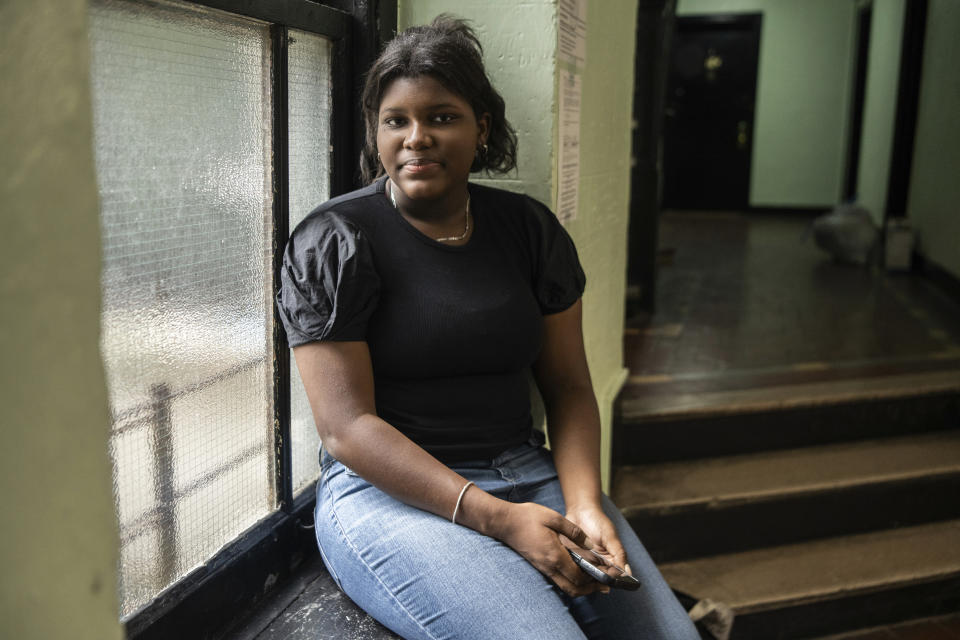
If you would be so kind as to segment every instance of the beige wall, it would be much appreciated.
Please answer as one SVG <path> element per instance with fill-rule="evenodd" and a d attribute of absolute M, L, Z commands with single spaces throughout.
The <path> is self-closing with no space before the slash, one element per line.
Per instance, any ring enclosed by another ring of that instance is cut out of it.
<path fill-rule="evenodd" d="M 588 357 L 603 424 L 603 469 L 605 480 L 609 472 L 610 440 L 613 401 L 625 378 L 622 351 L 630 165 L 630 125 L 632 110 L 633 58 L 637 0 L 594 0 L 588 3 L 587 60 L 582 79 L 583 97 L 581 120 L 581 173 L 578 215 L 567 227 L 576 243 L 588 280 L 584 303 L 584 330 Z M 399 28 L 430 21 L 437 13 L 450 12 L 473 21 L 485 49 L 485 62 L 493 81 L 506 100 L 507 116 L 518 130 L 520 141 L 519 170 L 513 180 L 485 182 L 529 194 L 549 204 L 555 204 L 556 85 L 557 81 L 556 38 L 557 9 L 555 0 L 539 0 L 517 3 L 512 0 L 465 1 L 453 4 L 439 0 L 401 0 L 399 6 Z"/>
<path fill-rule="evenodd" d="M 591 0 L 588 5 L 587 55 L 582 84 L 583 91 L 580 135 L 581 171 L 578 214 L 568 227 L 577 244 L 588 279 L 584 302 L 585 342 L 603 421 L 603 469 L 605 479 L 609 473 L 613 403 L 626 377 L 622 351 L 629 209 L 632 103 L 637 0 Z"/>
<path fill-rule="evenodd" d="M 908 201 L 908 215 L 917 229 L 920 252 L 960 279 L 960 169 L 960 125 L 957 120 L 960 109 L 960 10 L 960 3 L 955 0 L 931 0 L 929 4 L 912 172 Z"/>
<path fill-rule="evenodd" d="M 841 196 L 845 165 L 853 66 L 855 0 L 678 0 L 677 15 L 742 12 L 761 12 L 763 17 L 759 59 L 751 177 L 750 204 L 754 206 L 828 207 L 837 203 Z"/>
<path fill-rule="evenodd" d="M 105 381 L 99 353 L 100 252 L 97 194 L 93 166 L 85 0 L 67 0 L 53 4 L 21 0 L 6 0 L 0 4 L 0 112 L 3 231 L 0 235 L 0 395 L 0 417 L 4 438 L 0 456 L 4 501 L 0 543 L 2 582 L 0 597 L 0 637 L 21 640 L 83 639 L 104 640 L 122 637 L 116 598 L 116 566 L 118 550 L 108 453 L 108 414 Z"/>

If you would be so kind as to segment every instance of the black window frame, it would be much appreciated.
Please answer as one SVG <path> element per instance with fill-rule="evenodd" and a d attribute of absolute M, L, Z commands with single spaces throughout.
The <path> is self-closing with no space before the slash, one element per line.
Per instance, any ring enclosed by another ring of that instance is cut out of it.
<path fill-rule="evenodd" d="M 127 637 L 133 640 L 177 637 L 216 638 L 265 597 L 272 585 L 282 585 L 305 560 L 317 552 L 312 530 L 313 484 L 294 496 L 291 471 L 290 402 L 290 351 L 281 322 L 274 307 L 273 360 L 275 475 L 278 508 L 203 564 L 157 595 L 153 600 L 123 621 Z M 396 31 L 397 0 L 185 0 L 190 3 L 268 23 L 271 44 L 272 124 L 271 148 L 273 201 L 272 222 L 272 300 L 280 286 L 279 269 L 289 230 L 287 47 L 290 28 L 310 32 L 332 40 L 332 99 L 330 196 L 335 196 L 359 186 L 359 158 L 364 135 L 359 103 L 362 75 L 386 40 Z"/>

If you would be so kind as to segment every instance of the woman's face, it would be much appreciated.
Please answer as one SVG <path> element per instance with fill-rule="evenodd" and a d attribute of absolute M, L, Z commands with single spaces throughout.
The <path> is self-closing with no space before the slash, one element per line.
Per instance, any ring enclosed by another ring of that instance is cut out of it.
<path fill-rule="evenodd" d="M 408 198 L 415 200 L 437 200 L 463 193 L 477 149 L 485 142 L 489 125 L 489 117 L 486 113 L 478 120 L 468 102 L 461 96 L 448 90 L 437 80 L 428 76 L 412 78 L 398 78 L 389 85 L 380 102 L 377 132 L 377 147 L 381 161 L 392 183 Z"/>

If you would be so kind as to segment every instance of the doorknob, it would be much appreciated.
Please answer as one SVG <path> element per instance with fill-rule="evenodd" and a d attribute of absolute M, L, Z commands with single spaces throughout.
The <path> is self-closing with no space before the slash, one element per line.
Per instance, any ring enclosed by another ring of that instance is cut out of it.
<path fill-rule="evenodd" d="M 748 123 L 745 121 L 738 121 L 737 149 L 742 150 L 746 148 L 748 140 Z"/>

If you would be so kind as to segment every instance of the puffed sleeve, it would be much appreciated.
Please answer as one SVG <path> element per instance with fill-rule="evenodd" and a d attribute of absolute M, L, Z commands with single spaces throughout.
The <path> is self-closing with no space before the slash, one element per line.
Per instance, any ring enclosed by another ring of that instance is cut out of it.
<path fill-rule="evenodd" d="M 380 280 L 374 267 L 371 251 L 365 234 L 354 225 L 331 212 L 310 216 L 292 233 L 285 250 L 281 270 L 281 285 L 276 301 L 280 317 L 286 330 L 289 345 L 293 347 L 312 341 L 349 341 L 366 339 L 367 323 L 377 304 Z"/>
<path fill-rule="evenodd" d="M 526 198 L 533 215 L 533 227 L 534 289 L 541 311 L 545 315 L 564 311 L 576 302 L 583 294 L 586 279 L 578 257 L 574 243 L 555 215 L 544 205 L 533 199 Z"/>

